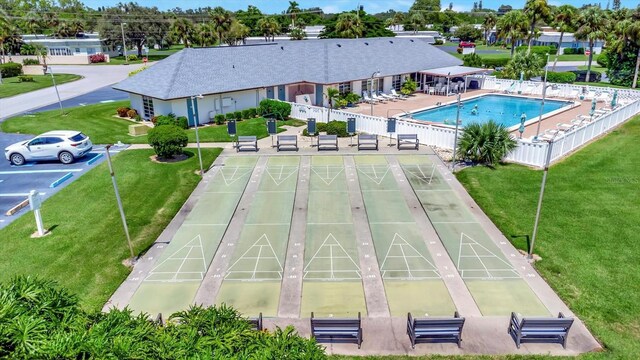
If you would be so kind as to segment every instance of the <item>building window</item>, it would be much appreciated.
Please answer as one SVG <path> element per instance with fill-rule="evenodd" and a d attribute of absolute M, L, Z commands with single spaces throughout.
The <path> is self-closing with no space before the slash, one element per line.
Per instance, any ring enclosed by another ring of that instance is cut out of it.
<path fill-rule="evenodd" d="M 361 84 L 362 92 L 370 93 L 369 92 L 369 84 L 370 80 L 368 79 L 366 80 L 362 80 Z"/>
<path fill-rule="evenodd" d="M 143 106 L 143 110 L 145 119 L 151 119 L 154 115 L 153 99 L 149 97 L 145 96 L 142 97 Z"/>
<path fill-rule="evenodd" d="M 351 82 L 342 82 L 344 83 L 339 83 L 338 86 L 339 93 L 342 95 L 349 93 L 352 91 L 351 86 Z"/>
<path fill-rule="evenodd" d="M 49 50 L 49 54 L 53 56 L 69 56 L 73 55 L 73 54 L 69 48 L 50 48 Z"/>
<path fill-rule="evenodd" d="M 374 80 L 377 82 L 377 93 L 384 92 L 384 80 L 383 78 L 379 78 Z"/>
<path fill-rule="evenodd" d="M 392 78 L 392 88 L 396 90 L 396 91 L 400 91 L 401 90 L 402 82 L 402 76 L 400 75 L 394 75 Z"/>

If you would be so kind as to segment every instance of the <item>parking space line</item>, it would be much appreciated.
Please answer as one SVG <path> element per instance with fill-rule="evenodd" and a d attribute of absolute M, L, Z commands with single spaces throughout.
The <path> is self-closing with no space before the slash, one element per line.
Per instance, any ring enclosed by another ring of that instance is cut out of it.
<path fill-rule="evenodd" d="M 55 170 L 51 169 L 53 170 L 28 170 L 6 171 L 0 171 L 0 175 L 26 174 L 48 173 L 59 173 L 76 172 L 80 172 L 84 170 L 82 169 L 67 169 Z"/>

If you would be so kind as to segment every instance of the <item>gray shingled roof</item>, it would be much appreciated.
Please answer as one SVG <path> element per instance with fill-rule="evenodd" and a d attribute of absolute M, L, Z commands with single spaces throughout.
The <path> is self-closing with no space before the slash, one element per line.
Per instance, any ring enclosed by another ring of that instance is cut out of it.
<path fill-rule="evenodd" d="M 335 39 L 273 43 L 263 45 L 185 49 L 165 59 L 145 70 L 115 85 L 115 89 L 166 100 L 186 97 L 198 94 L 212 94 L 301 82 L 328 84 L 369 78 L 373 72 L 378 71 L 384 76 L 415 72 L 422 70 L 449 66 L 462 65 L 460 60 L 420 39 L 382 38 L 367 38 L 363 39 Z"/>

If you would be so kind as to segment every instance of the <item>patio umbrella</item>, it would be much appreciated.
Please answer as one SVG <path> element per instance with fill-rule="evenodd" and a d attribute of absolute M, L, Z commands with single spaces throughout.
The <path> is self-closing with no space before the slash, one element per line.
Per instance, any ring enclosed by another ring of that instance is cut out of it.
<path fill-rule="evenodd" d="M 518 94 L 522 93 L 522 84 L 524 80 L 524 72 L 521 72 L 520 75 L 519 83 L 519 87 Z"/>
<path fill-rule="evenodd" d="M 612 108 L 616 107 L 617 104 L 618 90 L 615 90 L 612 97 L 611 102 L 611 106 Z"/>
<path fill-rule="evenodd" d="M 592 119 L 595 113 L 596 107 L 596 101 L 595 96 L 592 101 L 591 108 L 589 113 L 591 117 Z"/>
<path fill-rule="evenodd" d="M 522 138 L 523 133 L 525 129 L 525 123 L 527 118 L 526 113 L 522 113 L 520 120 L 520 125 L 519 130 L 518 130 L 520 134 L 520 138 Z"/>

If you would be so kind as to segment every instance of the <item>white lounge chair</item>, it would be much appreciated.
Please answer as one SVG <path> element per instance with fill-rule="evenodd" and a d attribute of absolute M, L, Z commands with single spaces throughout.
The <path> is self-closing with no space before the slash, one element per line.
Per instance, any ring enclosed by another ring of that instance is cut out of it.
<path fill-rule="evenodd" d="M 381 92 L 377 94 L 379 95 L 378 96 L 383 98 L 384 99 L 390 100 L 393 101 L 397 101 L 397 98 L 395 96 L 389 95 Z"/>
<path fill-rule="evenodd" d="M 391 95 L 395 96 L 400 99 L 402 100 L 406 100 L 407 96 L 403 94 L 398 94 L 395 89 L 390 89 Z"/>
<path fill-rule="evenodd" d="M 534 87 L 535 89 L 534 85 L 530 84 L 527 84 L 523 90 L 522 93 L 526 95 L 531 95 L 533 91 Z"/>
<path fill-rule="evenodd" d="M 371 95 L 371 97 L 375 100 L 382 102 L 386 102 L 386 99 L 378 95 L 374 92 Z"/>
<path fill-rule="evenodd" d="M 575 124 L 558 123 L 556 127 L 559 130 L 564 131 L 568 131 L 572 129 L 575 125 Z"/>
<path fill-rule="evenodd" d="M 596 96 L 596 101 L 599 102 L 606 102 L 610 101 L 611 97 L 609 93 L 607 92 L 603 92 Z"/>
<path fill-rule="evenodd" d="M 380 101 L 375 99 L 374 99 L 368 96 L 369 95 L 365 92 L 362 92 L 362 97 L 365 102 L 370 103 L 376 103 Z"/>
<path fill-rule="evenodd" d="M 596 96 L 596 92 L 592 90 L 591 90 L 585 95 L 585 99 L 588 100 L 593 100 Z"/>
<path fill-rule="evenodd" d="M 511 94 L 515 92 L 516 87 L 517 83 L 514 81 L 510 86 L 506 87 L 505 92 L 506 93 Z"/>
<path fill-rule="evenodd" d="M 579 90 L 575 89 L 574 89 L 570 91 L 565 97 L 569 99 L 577 99 L 579 96 Z"/>
<path fill-rule="evenodd" d="M 560 89 L 558 88 L 550 88 L 546 93 L 546 97 L 559 97 Z"/>

